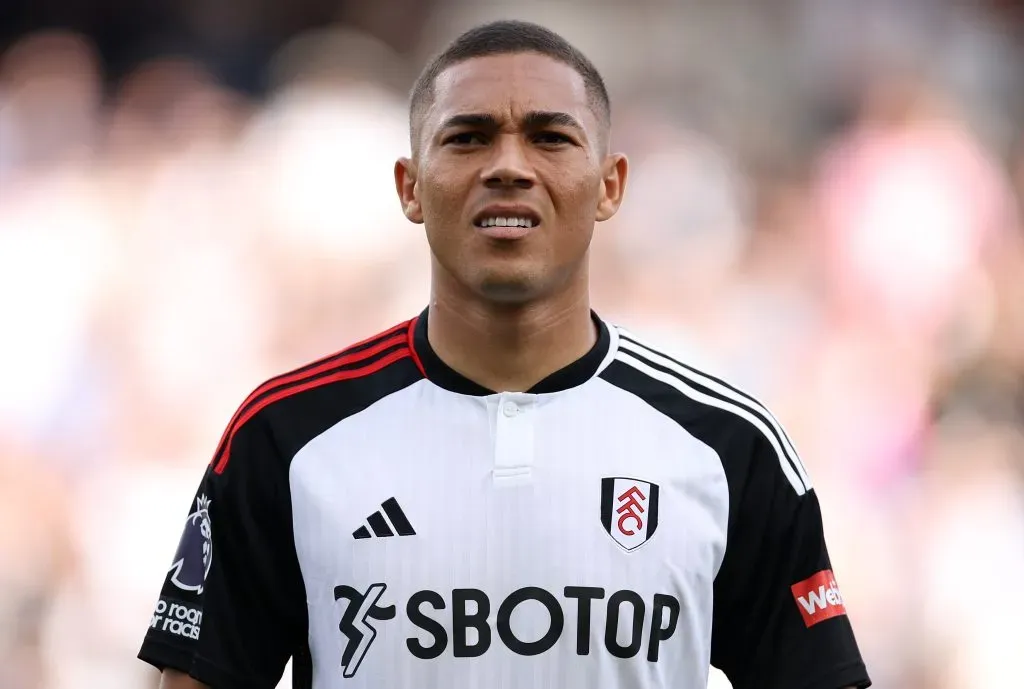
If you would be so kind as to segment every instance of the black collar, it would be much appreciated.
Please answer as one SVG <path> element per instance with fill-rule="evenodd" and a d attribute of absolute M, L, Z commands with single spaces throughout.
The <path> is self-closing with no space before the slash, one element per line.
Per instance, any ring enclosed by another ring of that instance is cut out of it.
<path fill-rule="evenodd" d="M 456 393 L 468 395 L 481 396 L 496 394 L 496 391 L 491 390 L 469 379 L 449 366 L 435 353 L 428 340 L 427 333 L 428 313 L 429 309 L 425 309 L 415 320 L 412 342 L 413 349 L 422 365 L 425 376 L 432 382 L 443 388 Z M 598 329 L 598 338 L 596 344 L 585 355 L 568 365 L 546 377 L 526 392 L 532 394 L 556 393 L 581 385 L 596 375 L 610 347 L 611 338 L 608 326 L 592 311 L 592 318 Z"/>

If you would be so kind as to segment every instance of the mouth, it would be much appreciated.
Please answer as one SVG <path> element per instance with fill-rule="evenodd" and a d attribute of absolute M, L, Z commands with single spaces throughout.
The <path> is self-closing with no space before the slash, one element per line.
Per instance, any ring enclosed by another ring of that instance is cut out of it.
<path fill-rule="evenodd" d="M 534 229 L 540 225 L 540 218 L 538 214 L 527 208 L 503 208 L 495 207 L 484 210 L 474 218 L 473 224 L 482 234 L 495 239 L 518 239 L 528 234 Z"/>

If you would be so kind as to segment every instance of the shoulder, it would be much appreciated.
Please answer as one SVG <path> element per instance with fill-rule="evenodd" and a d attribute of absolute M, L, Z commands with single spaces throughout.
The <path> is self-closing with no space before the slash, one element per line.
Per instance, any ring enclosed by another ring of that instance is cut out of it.
<path fill-rule="evenodd" d="M 811 489 L 811 482 L 794 446 L 782 425 L 768 407 L 752 394 L 718 376 L 700 369 L 620 326 L 609 326 L 615 334 L 615 356 L 602 374 L 605 380 L 639 397 L 649 405 L 679 423 L 690 433 L 716 450 L 729 471 L 741 467 L 745 474 L 750 457 L 769 455 L 778 469 L 797 493 L 801 495 Z"/>
<path fill-rule="evenodd" d="M 411 319 L 307 364 L 268 379 L 254 389 L 240 404 L 225 430 L 210 465 L 217 474 L 224 471 L 241 437 L 259 435 L 264 443 L 273 442 L 280 454 L 289 457 L 302 446 L 331 426 L 422 378 L 411 344 L 411 335 L 416 319 Z"/>

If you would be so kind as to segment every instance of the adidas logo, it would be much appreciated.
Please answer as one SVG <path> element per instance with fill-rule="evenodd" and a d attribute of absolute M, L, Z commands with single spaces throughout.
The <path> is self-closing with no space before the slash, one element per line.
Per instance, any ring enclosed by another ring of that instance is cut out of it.
<path fill-rule="evenodd" d="M 353 532 L 353 538 L 358 539 L 367 539 L 373 537 L 408 536 L 415 535 L 416 533 L 396 499 L 392 497 L 381 504 L 382 509 L 375 512 L 366 519 L 368 526 L 362 526 Z"/>

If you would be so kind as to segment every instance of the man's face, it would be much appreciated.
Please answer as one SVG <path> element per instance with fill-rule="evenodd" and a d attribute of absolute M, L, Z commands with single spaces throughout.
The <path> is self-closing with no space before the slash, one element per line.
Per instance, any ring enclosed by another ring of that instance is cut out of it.
<path fill-rule="evenodd" d="M 486 300 L 521 304 L 555 293 L 576 279 L 586 280 L 585 264 L 595 221 L 611 218 L 620 203 L 626 172 L 625 157 L 604 155 L 606 133 L 591 106 L 582 77 L 570 66 L 538 54 L 524 53 L 475 58 L 450 67 L 436 80 L 433 103 L 422 117 L 414 160 L 400 160 L 396 166 L 396 182 L 407 218 L 424 224 L 436 271 Z"/>

